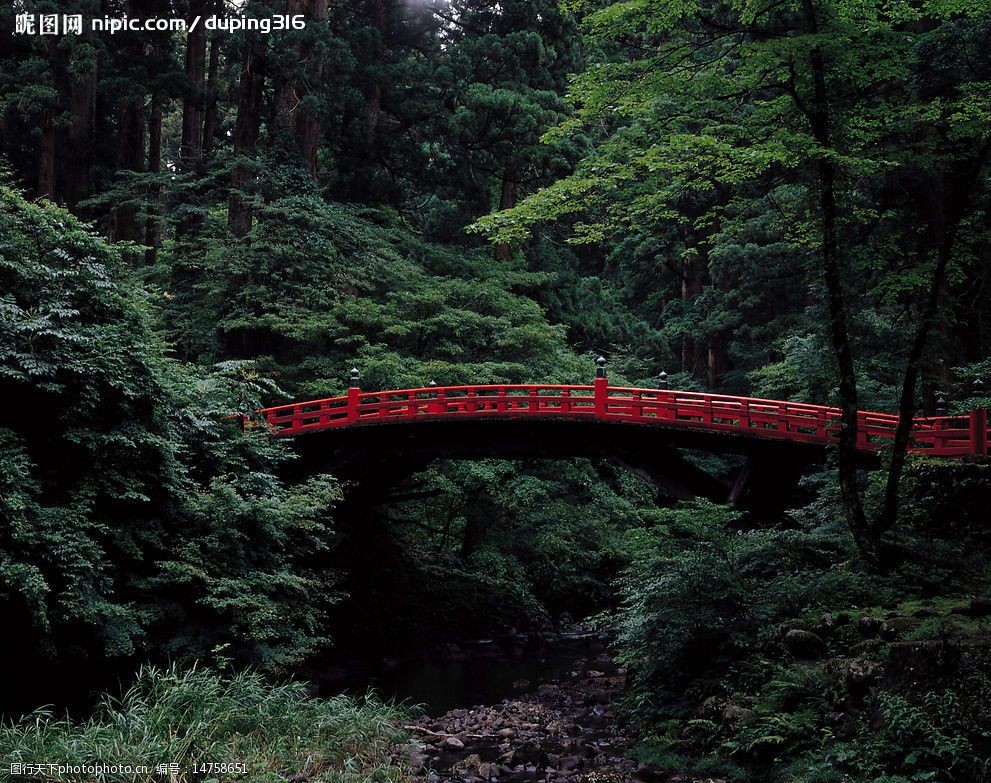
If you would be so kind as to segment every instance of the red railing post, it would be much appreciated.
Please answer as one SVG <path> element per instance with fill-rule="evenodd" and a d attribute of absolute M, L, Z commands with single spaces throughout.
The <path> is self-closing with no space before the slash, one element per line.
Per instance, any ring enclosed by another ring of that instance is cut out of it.
<path fill-rule="evenodd" d="M 607 411 L 608 383 L 605 369 L 606 359 L 600 355 L 596 361 L 597 366 L 596 375 L 594 382 L 594 414 L 596 418 L 605 418 Z"/>
<path fill-rule="evenodd" d="M 428 395 L 427 412 L 435 414 L 441 412 L 440 404 L 438 400 L 438 392 L 434 390 L 438 386 L 435 381 L 431 380 L 427 386 L 432 390 Z"/>
<path fill-rule="evenodd" d="M 358 368 L 353 368 L 350 372 L 350 380 L 347 395 L 347 421 L 350 423 L 356 421 L 359 415 L 358 407 L 361 392 L 360 385 L 360 374 Z"/>

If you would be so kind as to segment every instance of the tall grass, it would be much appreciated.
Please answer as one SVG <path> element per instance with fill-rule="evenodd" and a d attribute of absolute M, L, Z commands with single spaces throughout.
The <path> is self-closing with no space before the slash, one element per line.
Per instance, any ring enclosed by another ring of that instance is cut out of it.
<path fill-rule="evenodd" d="M 310 699 L 302 683 L 270 684 L 256 673 L 246 672 L 224 676 L 199 668 L 143 668 L 133 685 L 119 698 L 104 696 L 89 719 L 80 723 L 58 718 L 44 710 L 0 727 L 0 781 L 10 773 L 10 764 L 60 764 L 66 766 L 125 764 L 149 766 L 151 774 L 50 774 L 48 769 L 10 777 L 11 781 L 48 780 L 100 780 L 105 781 L 168 780 L 179 783 L 195 780 L 283 781 L 296 775 L 327 783 L 394 783 L 410 779 L 403 764 L 408 738 L 398 727 L 403 717 L 399 710 L 370 698 L 360 702 L 344 695 L 328 699 Z M 243 763 L 247 772 L 192 774 L 199 764 Z M 178 773 L 155 776 L 157 764 L 179 764 Z"/>

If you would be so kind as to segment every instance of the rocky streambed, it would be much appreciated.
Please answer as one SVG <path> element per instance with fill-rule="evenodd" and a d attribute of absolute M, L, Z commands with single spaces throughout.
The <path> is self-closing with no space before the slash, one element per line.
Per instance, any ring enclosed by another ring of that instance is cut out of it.
<path fill-rule="evenodd" d="M 496 780 L 506 783 L 530 781 L 626 781 L 651 779 L 650 771 L 623 757 L 632 742 L 612 706 L 624 687 L 625 672 L 612 665 L 607 655 L 577 659 L 573 668 L 549 683 L 515 682 L 520 694 L 499 703 L 452 709 L 439 716 L 424 716 L 407 727 L 420 744 L 413 758 L 418 779 L 470 783 Z"/>

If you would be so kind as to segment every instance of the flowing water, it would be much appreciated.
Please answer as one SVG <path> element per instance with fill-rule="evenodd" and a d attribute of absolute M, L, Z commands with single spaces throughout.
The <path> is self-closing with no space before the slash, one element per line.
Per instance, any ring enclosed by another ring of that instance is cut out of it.
<path fill-rule="evenodd" d="M 604 653 L 605 644 L 601 638 L 588 632 L 575 630 L 557 634 L 545 634 L 463 642 L 426 653 L 411 654 L 407 657 L 350 663 L 347 667 L 326 672 L 318 679 L 320 696 L 343 692 L 360 694 L 372 688 L 383 698 L 422 706 L 427 714 L 437 715 L 454 708 L 483 704 L 496 704 L 546 683 L 564 679 L 588 666 L 609 673 L 615 672 L 615 667 Z"/>

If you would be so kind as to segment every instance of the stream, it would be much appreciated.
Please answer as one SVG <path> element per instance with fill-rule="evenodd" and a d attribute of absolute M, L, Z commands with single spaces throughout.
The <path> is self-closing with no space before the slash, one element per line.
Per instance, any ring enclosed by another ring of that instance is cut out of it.
<path fill-rule="evenodd" d="M 624 757 L 631 742 L 613 704 L 624 688 L 625 672 L 609 658 L 603 638 L 574 625 L 555 633 L 516 634 L 502 639 L 468 641 L 447 645 L 434 652 L 378 662 L 378 666 L 330 672 L 320 682 L 321 695 L 342 692 L 363 693 L 372 687 L 381 697 L 419 706 L 407 728 L 418 742 L 413 758 L 417 778 L 432 781 L 527 783 L 539 781 L 647 781 L 655 779 L 651 770 Z"/>

